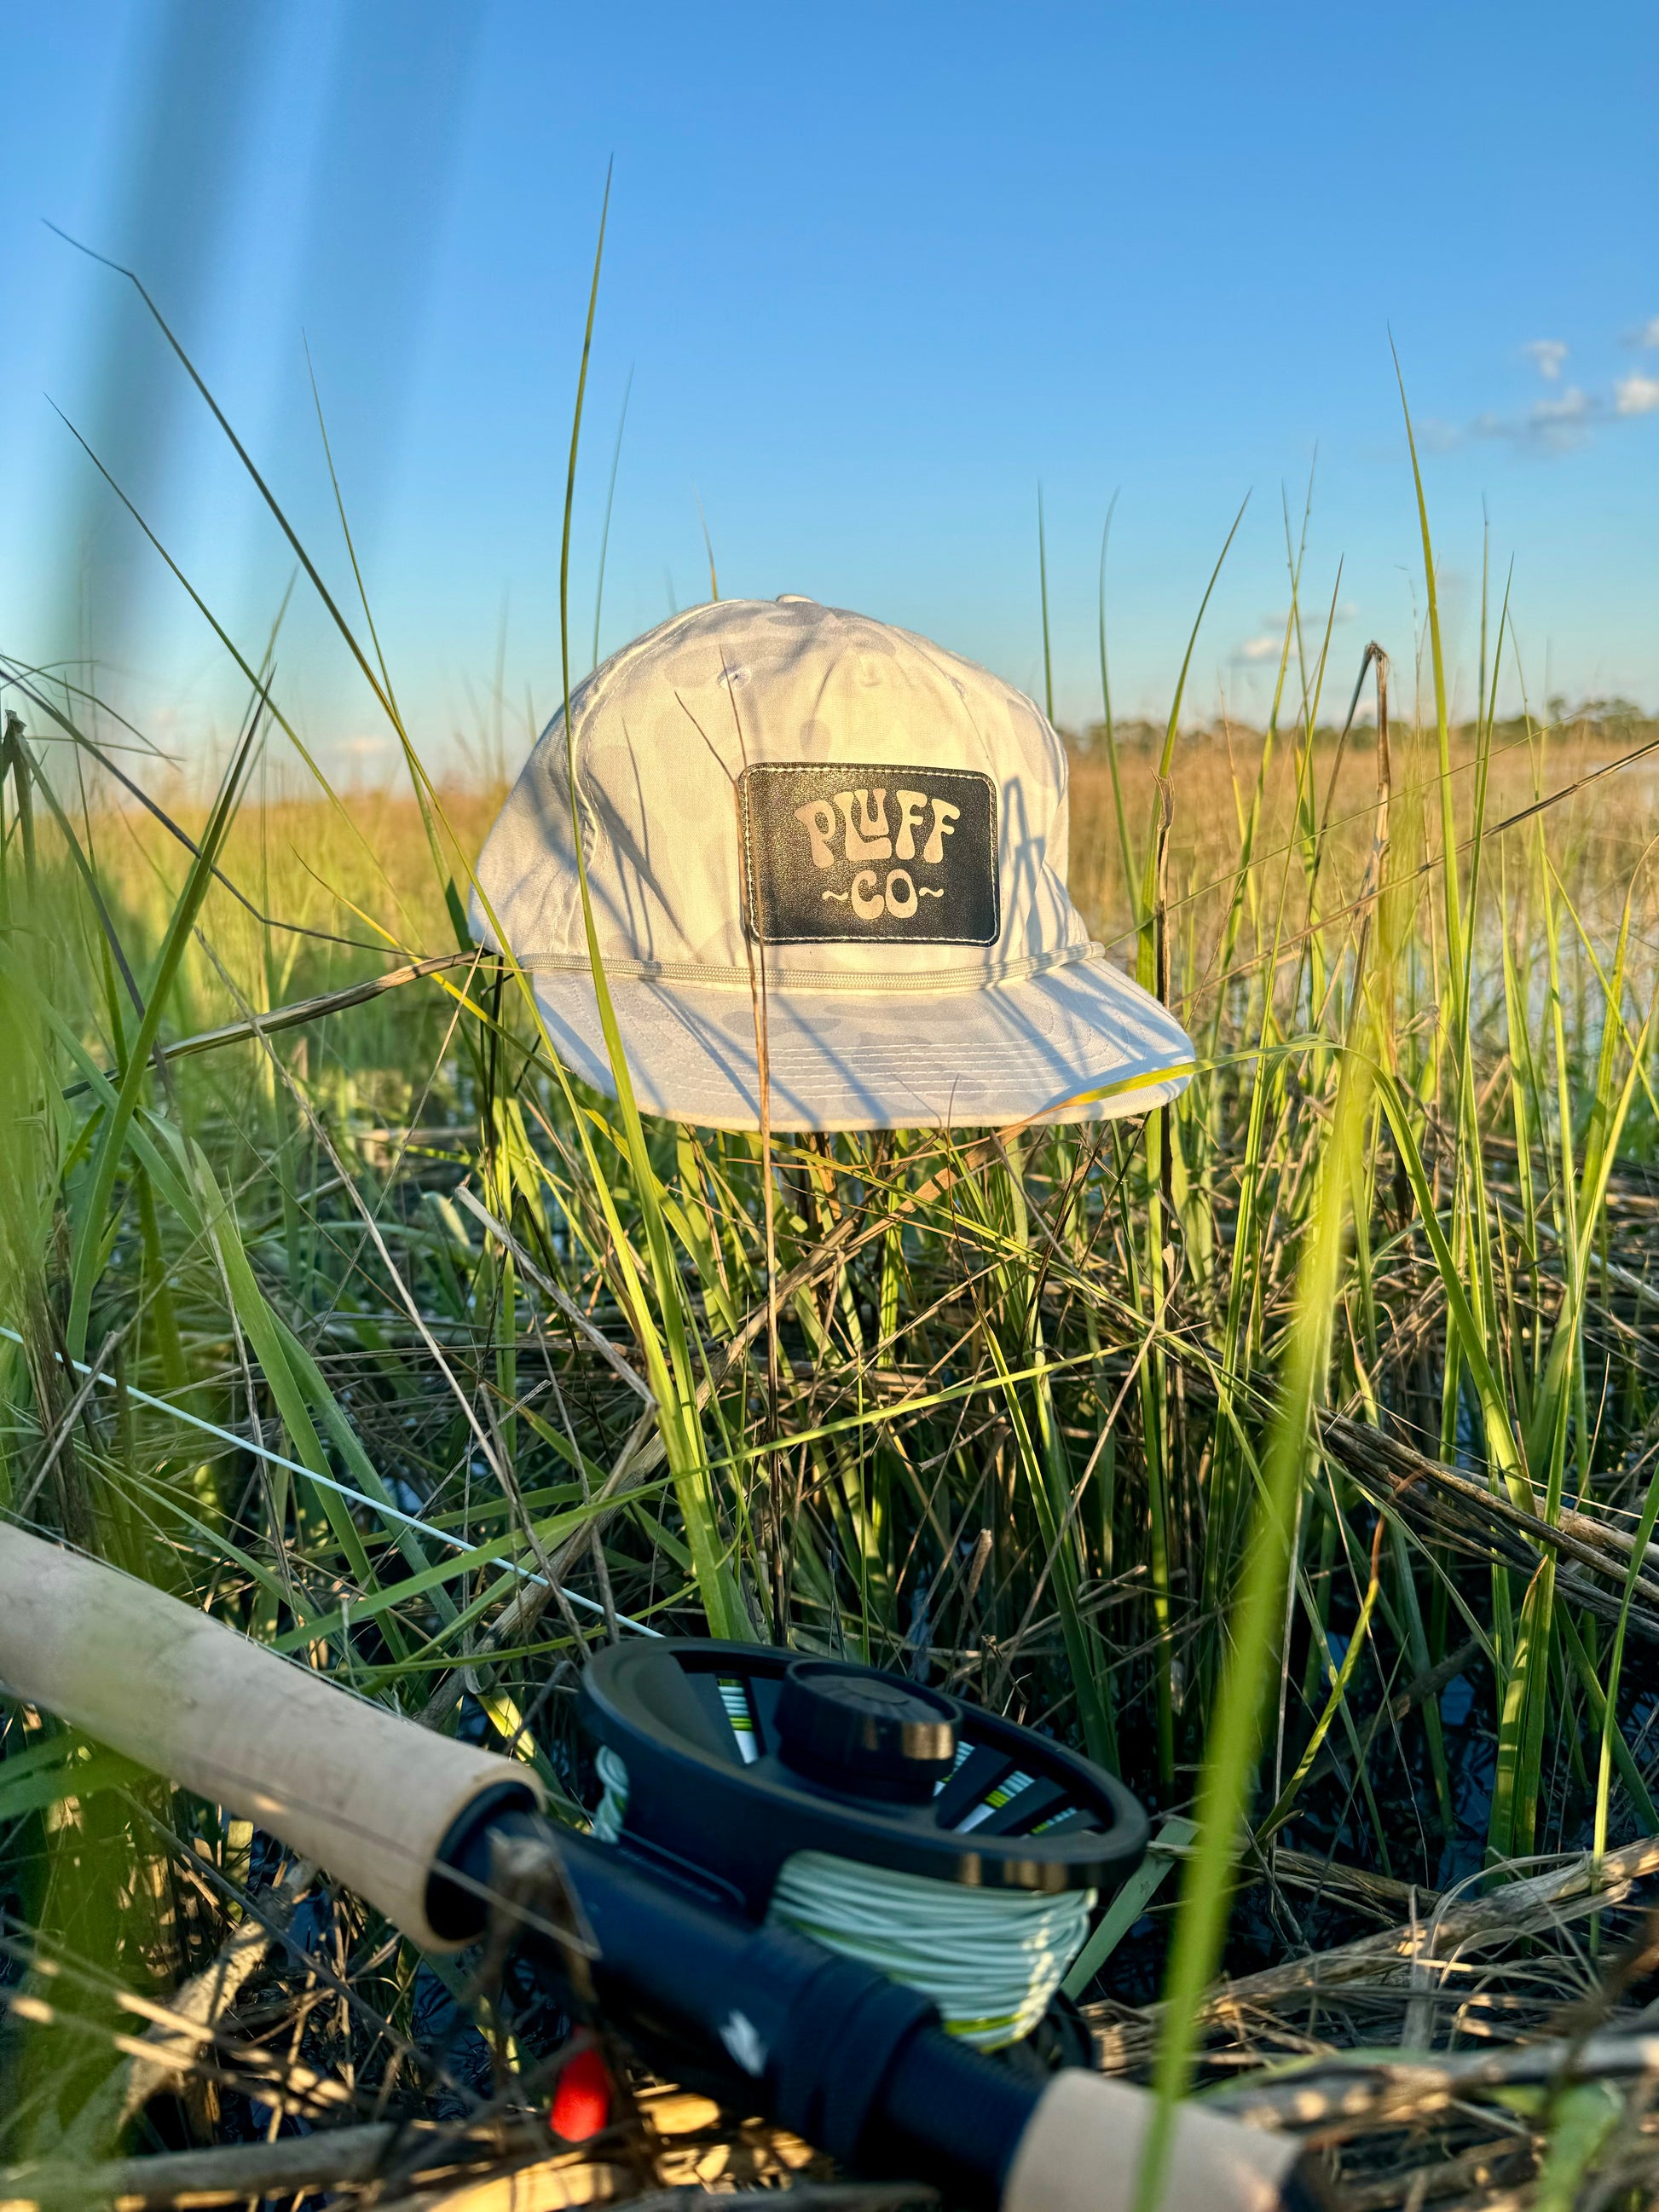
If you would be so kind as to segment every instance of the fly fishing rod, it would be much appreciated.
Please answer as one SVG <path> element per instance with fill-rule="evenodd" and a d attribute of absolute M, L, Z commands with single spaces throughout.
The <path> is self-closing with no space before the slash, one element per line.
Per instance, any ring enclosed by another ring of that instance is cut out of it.
<path fill-rule="evenodd" d="M 1070 2064 L 1050 2073 L 1030 2054 L 1099 1893 L 1117 1884 L 1145 1850 L 1145 1815 L 1119 1783 L 1059 1745 L 967 1703 L 872 1670 L 757 1647 L 669 1640 L 611 1648 L 590 1662 L 581 1698 L 605 1791 L 590 1837 L 553 1826 L 532 1769 L 433 1733 L 347 1692 L 143 1583 L 0 1523 L 0 1685 L 274 1835 L 368 1902 L 422 1948 L 454 1952 L 483 1937 L 520 1944 L 578 2015 L 601 2018 L 643 2057 L 793 2131 L 854 2172 L 933 2182 L 952 2203 L 1007 2212 L 1128 2212 L 1153 2106 L 1149 2093 Z M 1178 2109 L 1163 2201 L 1170 2212 L 1312 2212 L 1324 2185 L 1297 2144 L 1188 2105 Z"/>

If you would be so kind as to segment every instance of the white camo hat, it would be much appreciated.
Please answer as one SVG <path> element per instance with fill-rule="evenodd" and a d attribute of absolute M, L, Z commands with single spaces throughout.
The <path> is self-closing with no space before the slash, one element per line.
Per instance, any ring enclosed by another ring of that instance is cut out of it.
<path fill-rule="evenodd" d="M 911 634 L 791 595 L 775 602 L 716 602 L 675 617 L 617 653 L 574 691 L 570 706 L 583 847 L 601 952 L 637 1100 L 643 1109 L 703 1126 L 752 1130 L 761 1123 L 757 1027 L 763 1018 L 772 1125 L 784 1130 L 835 1130 L 1090 1120 L 1141 1112 L 1175 1096 L 1190 1074 L 1194 1047 L 1170 1013 L 1107 961 L 1068 897 L 1066 757 L 1056 734 L 1032 702 L 986 671 Z M 532 978 L 552 1042 L 578 1074 L 615 1094 L 589 967 L 572 831 L 563 714 L 541 736 L 478 860 L 473 933 L 495 945 L 495 922 Z"/>

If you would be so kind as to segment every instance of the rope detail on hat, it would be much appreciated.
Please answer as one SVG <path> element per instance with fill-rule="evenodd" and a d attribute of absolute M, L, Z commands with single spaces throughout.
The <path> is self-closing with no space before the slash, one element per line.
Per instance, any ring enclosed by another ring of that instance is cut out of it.
<path fill-rule="evenodd" d="M 1020 981 L 1057 969 L 1104 957 L 1104 946 L 1090 940 L 1043 954 L 977 967 L 907 971 L 857 971 L 771 965 L 764 972 L 768 988 L 872 996 L 890 994 L 970 992 L 1000 984 Z M 659 981 L 749 990 L 755 979 L 747 967 L 682 962 L 652 962 L 605 956 L 602 961 L 608 980 Z M 589 974 L 590 958 L 583 954 L 542 954 L 521 961 L 530 973 Z"/>

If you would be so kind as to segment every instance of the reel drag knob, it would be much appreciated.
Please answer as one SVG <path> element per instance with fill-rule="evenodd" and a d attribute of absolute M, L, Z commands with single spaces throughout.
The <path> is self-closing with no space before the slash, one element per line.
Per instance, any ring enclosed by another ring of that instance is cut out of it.
<path fill-rule="evenodd" d="M 947 1700 L 921 1686 L 832 1661 L 805 1660 L 790 1663 L 784 1675 L 776 1714 L 779 1758 L 794 1771 L 823 1786 L 872 1801 L 903 1804 L 924 1804 L 955 1769 L 957 1746 L 954 1712 Z"/>

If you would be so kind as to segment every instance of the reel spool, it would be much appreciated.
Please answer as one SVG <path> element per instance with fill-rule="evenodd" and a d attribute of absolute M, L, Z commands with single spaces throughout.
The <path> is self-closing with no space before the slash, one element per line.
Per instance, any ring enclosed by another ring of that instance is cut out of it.
<path fill-rule="evenodd" d="M 1023 2041 L 1043 2021 L 1101 1895 L 1115 1889 L 1144 1855 L 1148 1826 L 1140 1805 L 1112 1776 L 1051 1740 L 960 1699 L 866 1667 L 747 1644 L 665 1639 L 611 1647 L 592 1658 L 582 1680 L 581 1718 L 597 1743 L 605 1798 L 594 1817 L 596 1835 L 757 1920 L 777 1920 L 933 1996 L 951 2032 L 988 2050 Z"/>

